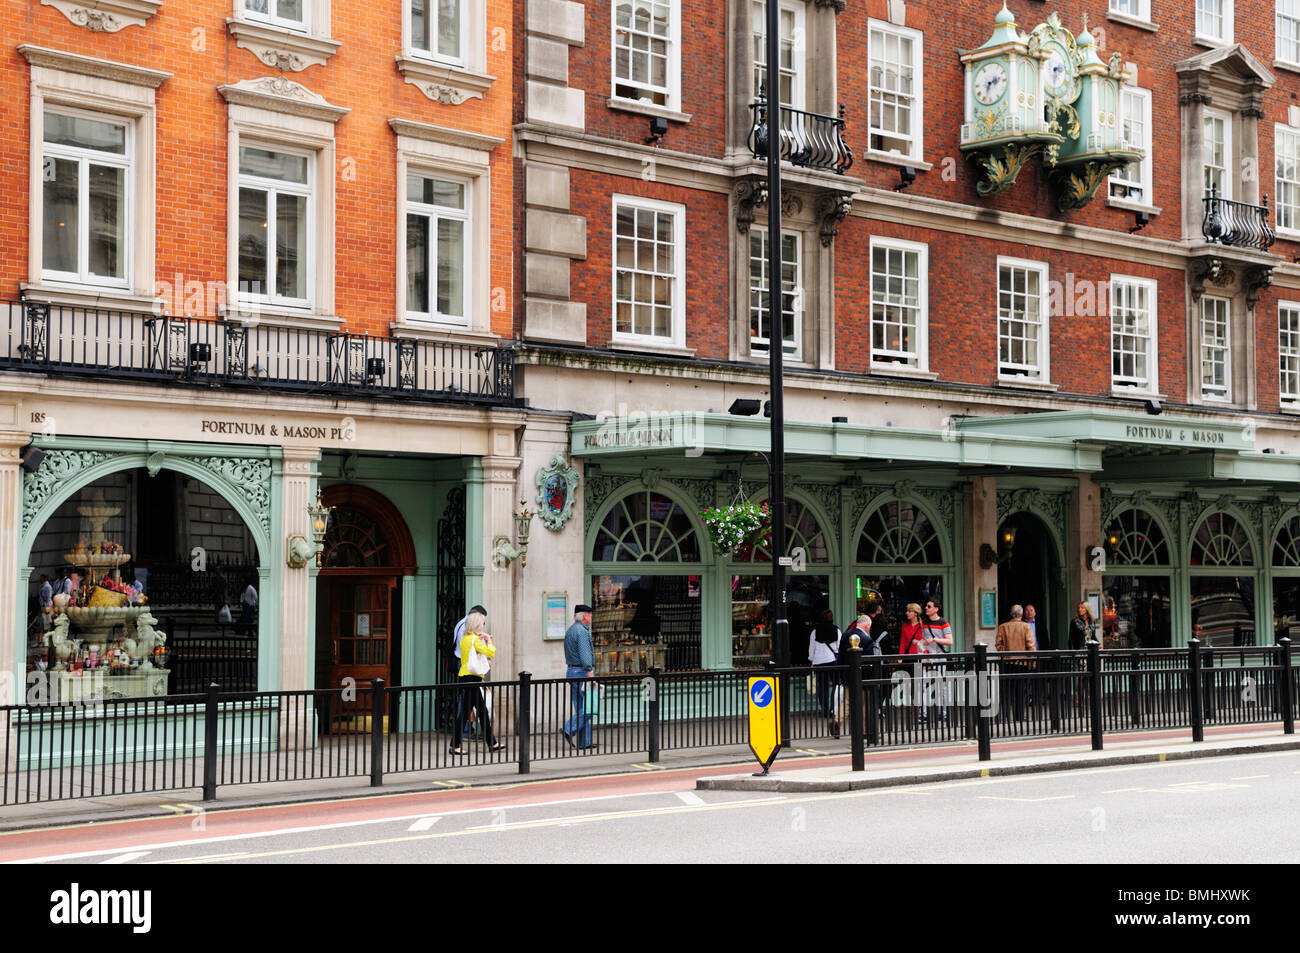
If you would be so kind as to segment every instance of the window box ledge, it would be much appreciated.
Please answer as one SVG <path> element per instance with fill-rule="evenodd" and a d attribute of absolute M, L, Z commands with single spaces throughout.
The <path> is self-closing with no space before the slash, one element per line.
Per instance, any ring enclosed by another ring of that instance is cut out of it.
<path fill-rule="evenodd" d="M 1300 63 L 1294 63 L 1275 59 L 1272 64 L 1275 68 L 1295 72 L 1300 73 Z"/>
<path fill-rule="evenodd" d="M 1278 227 L 1275 231 L 1278 239 L 1296 242 L 1300 242 L 1300 230 Z"/>
<path fill-rule="evenodd" d="M 1164 401 L 1168 399 L 1167 395 L 1162 393 L 1126 387 L 1119 387 L 1112 385 L 1111 394 L 1112 398 L 1136 401 L 1144 401 L 1151 400 Z"/>
<path fill-rule="evenodd" d="M 1136 212 L 1144 212 L 1151 216 L 1157 216 L 1161 214 L 1162 208 L 1149 205 L 1129 200 L 1111 197 L 1107 196 L 1107 206 L 1119 209 Z"/>
<path fill-rule="evenodd" d="M 654 104 L 618 97 L 609 97 L 606 102 L 608 108 L 647 116 L 664 118 L 671 121 L 681 123 L 688 123 L 693 119 L 693 114 L 687 114 Z"/>
<path fill-rule="evenodd" d="M 308 310 L 301 310 L 270 306 L 257 303 L 249 303 L 242 311 L 226 306 L 223 310 L 223 318 L 233 324 L 249 325 L 264 324 L 280 327 L 335 331 L 342 330 L 343 319 L 336 315 L 319 314 Z"/>
<path fill-rule="evenodd" d="M 78 308 L 95 308 L 104 307 L 116 310 L 156 314 L 161 314 L 165 303 L 163 299 L 152 295 L 140 295 L 127 288 L 118 288 L 48 284 L 35 284 L 23 282 L 19 285 L 23 300 L 28 302 Z"/>
<path fill-rule="evenodd" d="M 1034 390 L 1048 392 L 1055 392 L 1059 390 L 1059 385 L 1049 382 L 1012 376 L 998 376 L 996 386 L 1001 388 Z"/>
<path fill-rule="evenodd" d="M 898 364 L 892 364 L 884 362 L 871 362 L 869 373 L 874 376 L 883 376 L 897 378 L 924 380 L 936 380 L 940 377 L 938 373 Z"/>
<path fill-rule="evenodd" d="M 684 347 L 668 343 L 661 344 L 648 341 L 624 341 L 612 340 L 608 345 L 609 349 L 615 351 L 684 357 L 690 358 L 695 356 L 696 349 Z"/>
<path fill-rule="evenodd" d="M 464 327 L 446 326 L 398 320 L 389 325 L 391 334 L 394 338 L 429 342 L 494 347 L 500 343 L 500 336 L 489 332 L 477 331 Z"/>
<path fill-rule="evenodd" d="M 471 98 L 482 98 L 484 94 L 496 81 L 496 77 L 464 68 L 408 54 L 396 58 L 395 62 L 398 70 L 409 84 L 415 85 L 428 99 L 446 105 L 457 105 Z"/>
<path fill-rule="evenodd" d="M 1195 35 L 1193 39 L 1193 45 L 1204 47 L 1210 49 L 1216 49 L 1231 46 L 1234 44 L 1230 41 L 1199 35 Z"/>
<path fill-rule="evenodd" d="M 1151 21 L 1132 16 L 1124 13 L 1113 11 L 1108 11 L 1107 15 L 1107 19 L 1126 25 L 1151 32 L 1157 32 L 1160 28 Z"/>
<path fill-rule="evenodd" d="M 905 157 L 893 152 L 887 153 L 871 150 L 867 150 L 864 154 L 864 160 L 903 167 L 907 166 L 922 171 L 928 171 L 933 168 L 933 164 L 925 162 L 923 160 Z"/>
<path fill-rule="evenodd" d="M 1283 400 L 1279 406 L 1279 412 L 1286 415 L 1300 416 L 1300 401 L 1291 401 Z"/>
<path fill-rule="evenodd" d="M 42 4 L 54 7 L 62 13 L 72 22 L 93 32 L 115 33 L 129 26 L 145 26 L 148 20 L 157 13 L 162 4 L 162 0 L 79 0 L 41 0 Z"/>
<path fill-rule="evenodd" d="M 314 65 L 324 65 L 342 45 L 336 41 L 266 24 L 233 18 L 226 21 L 231 36 L 235 38 L 238 47 L 248 50 L 264 64 L 278 70 L 298 72 Z"/>

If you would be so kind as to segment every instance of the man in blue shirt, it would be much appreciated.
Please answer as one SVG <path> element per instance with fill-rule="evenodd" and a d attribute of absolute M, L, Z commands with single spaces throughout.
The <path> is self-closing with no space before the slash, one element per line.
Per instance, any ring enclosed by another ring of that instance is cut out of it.
<path fill-rule="evenodd" d="M 573 715 L 566 721 L 562 730 L 566 741 L 572 746 L 584 749 L 597 747 L 591 740 L 591 725 L 586 713 L 586 695 L 587 680 L 594 675 L 594 653 L 590 629 L 592 614 L 591 606 L 579 603 L 575 608 L 575 620 L 566 631 L 564 642 L 566 666 L 566 677 L 570 680 Z"/>

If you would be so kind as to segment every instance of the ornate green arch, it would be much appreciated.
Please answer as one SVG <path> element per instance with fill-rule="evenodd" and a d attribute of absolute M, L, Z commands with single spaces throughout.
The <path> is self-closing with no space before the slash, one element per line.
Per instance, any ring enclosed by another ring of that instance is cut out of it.
<path fill-rule="evenodd" d="M 643 480 L 635 479 L 616 487 L 602 502 L 591 520 L 584 538 L 584 558 L 589 566 L 621 566 L 652 565 L 660 562 L 656 559 L 618 561 L 598 560 L 593 558 L 593 548 L 610 513 L 625 500 L 639 493 L 660 495 L 682 509 L 696 538 L 700 553 L 700 561 L 683 561 L 673 565 L 692 566 L 706 565 L 716 561 L 708 544 L 708 535 L 698 515 L 697 506 L 685 493 L 668 481 L 656 481 L 652 485 Z"/>
<path fill-rule="evenodd" d="M 1179 544 L 1177 530 L 1158 509 L 1142 505 L 1125 498 L 1120 498 L 1118 503 L 1106 517 L 1101 528 L 1104 545 L 1108 554 L 1106 567 L 1129 568 L 1148 568 L 1171 569 L 1177 565 L 1179 557 Z M 1138 522 L 1139 518 L 1146 518 L 1162 534 L 1160 544 L 1165 549 L 1165 561 L 1134 561 L 1118 558 L 1125 553 L 1137 554 L 1153 551 L 1156 547 L 1147 540 L 1131 538 L 1142 529 Z M 1130 526 L 1124 525 L 1123 518 L 1130 514 L 1138 514 Z M 1119 524 L 1115 543 L 1111 543 L 1111 531 Z"/>
<path fill-rule="evenodd" d="M 844 551 L 850 565 L 867 566 L 910 565 L 940 569 L 954 566 L 953 525 L 941 510 L 930 500 L 918 493 L 910 492 L 906 487 L 892 489 L 886 488 L 867 499 L 854 520 L 852 536 L 845 543 Z M 881 509 L 892 503 L 903 504 L 914 507 L 929 523 L 935 532 L 940 547 L 941 563 L 863 563 L 856 561 L 858 546 L 870 518 Z"/>
<path fill-rule="evenodd" d="M 811 495 L 797 490 L 787 490 L 787 501 L 797 502 L 812 519 L 820 531 L 828 558 L 824 561 L 814 561 L 809 557 L 808 566 L 834 567 L 840 564 L 837 535 L 827 513 Z M 787 543 L 790 548 L 800 544 L 798 540 L 806 535 L 802 527 L 791 525 L 787 508 Z M 765 486 L 757 490 L 750 492 L 748 498 L 755 503 L 759 503 L 769 498 L 769 489 Z M 770 559 L 761 559 L 752 555 L 747 559 L 734 559 L 733 562 L 739 565 L 770 565 Z M 760 548 L 770 553 L 770 547 L 765 546 Z"/>
<path fill-rule="evenodd" d="M 1187 559 L 1189 568 L 1196 570 L 1218 568 L 1254 569 L 1268 566 L 1273 553 L 1265 551 L 1252 520 L 1248 515 L 1232 505 L 1215 505 L 1200 513 L 1194 521 L 1189 523 L 1187 543 Z M 1246 549 L 1243 561 L 1232 561 L 1231 557 L 1242 548 L 1239 543 L 1224 533 L 1223 517 L 1229 517 L 1241 531 Z M 1198 549 L 1217 561 L 1193 564 L 1192 559 Z M 1197 544 L 1203 528 L 1210 528 L 1210 535 L 1204 544 Z M 1211 528 L 1211 521 L 1217 519 L 1218 528 Z"/>
<path fill-rule="evenodd" d="M 1044 490 L 1034 487 L 1025 487 L 1015 489 L 999 490 L 997 496 L 997 523 L 999 529 L 1007 519 L 1019 513 L 1026 512 L 1038 518 L 1045 527 L 1054 547 L 1059 571 L 1063 575 L 1068 569 L 1068 550 L 1065 534 L 1069 522 L 1069 493 Z M 1057 584 L 1064 585 L 1063 578 Z"/>
<path fill-rule="evenodd" d="M 37 535 L 59 506 L 82 488 L 107 475 L 129 469 L 143 468 L 153 474 L 164 468 L 181 472 L 210 486 L 238 512 L 254 540 L 261 565 L 268 565 L 273 555 L 271 540 L 272 463 L 267 452 L 235 447 L 228 455 L 220 455 L 223 448 L 211 446 L 160 449 L 155 445 L 128 450 L 107 448 L 107 443 L 98 441 L 81 449 L 63 446 L 48 446 L 42 464 L 35 473 L 24 473 L 19 558 L 21 566 L 26 564 Z"/>

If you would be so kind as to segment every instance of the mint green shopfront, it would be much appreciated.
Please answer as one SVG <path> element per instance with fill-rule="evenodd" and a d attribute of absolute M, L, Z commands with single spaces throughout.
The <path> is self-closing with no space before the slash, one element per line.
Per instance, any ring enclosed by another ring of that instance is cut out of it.
<path fill-rule="evenodd" d="M 787 533 L 795 565 L 789 568 L 788 599 L 793 662 L 806 660 L 807 631 L 825 609 L 841 628 L 872 599 L 879 600 L 895 634 L 908 604 L 937 596 L 954 627 L 958 650 L 992 639 L 1013 603 L 1037 605 L 1041 646 L 1068 648 L 1070 620 L 1081 600 L 1089 603 L 1107 647 L 1183 645 L 1194 634 L 1210 645 L 1270 644 L 1275 636 L 1300 631 L 1300 463 L 1257 451 L 1239 423 L 1218 418 L 1159 419 L 1112 411 L 1076 411 L 962 419 L 945 431 L 787 422 Z M 715 554 L 697 512 L 703 507 L 767 498 L 765 454 L 770 440 L 766 420 L 702 413 L 630 428 L 599 420 L 574 423 L 570 450 L 584 461 L 584 588 L 592 608 L 598 668 L 602 673 L 756 667 L 770 657 L 769 552 L 745 547 L 730 558 Z"/>

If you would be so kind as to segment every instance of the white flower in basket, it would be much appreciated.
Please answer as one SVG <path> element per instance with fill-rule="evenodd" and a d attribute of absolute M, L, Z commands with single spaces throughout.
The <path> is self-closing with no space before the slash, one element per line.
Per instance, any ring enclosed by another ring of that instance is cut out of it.
<path fill-rule="evenodd" d="M 723 555 L 731 555 L 748 543 L 758 544 L 766 540 L 771 531 L 771 518 L 767 502 L 758 505 L 746 500 L 724 507 L 702 509 L 699 514 L 717 551 Z"/>

